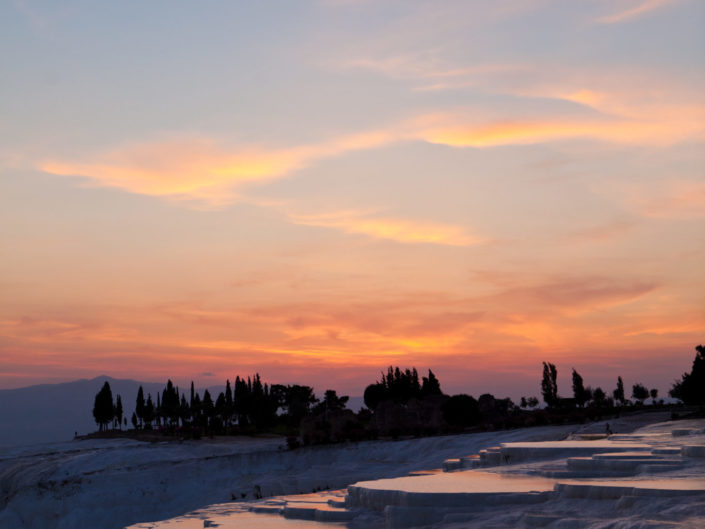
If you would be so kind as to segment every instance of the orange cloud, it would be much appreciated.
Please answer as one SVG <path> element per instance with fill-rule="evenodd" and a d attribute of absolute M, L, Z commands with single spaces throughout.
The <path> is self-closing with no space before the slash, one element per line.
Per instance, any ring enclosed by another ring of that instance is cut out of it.
<path fill-rule="evenodd" d="M 574 139 L 589 139 L 626 144 L 638 144 L 667 145 L 693 137 L 701 139 L 705 138 L 705 126 L 691 118 L 692 112 L 687 120 L 666 122 L 645 119 L 635 120 L 620 118 L 612 119 L 560 118 L 503 120 L 474 122 L 470 119 L 462 120 L 455 115 L 442 115 L 430 116 L 419 120 L 419 136 L 427 142 L 457 147 L 474 147 L 479 148 L 509 145 L 531 144 Z M 703 109 L 698 108 L 699 113 L 703 113 Z"/>
<path fill-rule="evenodd" d="M 40 169 L 49 173 L 67 176 L 84 176 L 99 185 L 119 188 L 135 193 L 156 196 L 185 197 L 218 202 L 232 198 L 230 188 L 239 183 L 275 177 L 300 167 L 305 163 L 306 154 L 293 149 L 269 152 L 256 148 L 245 149 L 235 153 L 230 153 L 215 147 L 212 142 L 203 140 L 183 140 L 139 145 L 133 145 L 104 154 L 94 161 L 78 162 L 46 161 L 40 165 Z"/>
<path fill-rule="evenodd" d="M 123 189 L 130 192 L 154 196 L 202 200 L 217 205 L 233 201 L 238 186 L 249 183 L 283 177 L 322 158 L 339 155 L 349 151 L 374 148 L 394 140 L 390 133 L 383 131 L 371 131 L 340 137 L 324 143 L 277 149 L 266 149 L 260 146 L 238 147 L 232 150 L 216 145 L 213 141 L 201 139 L 181 140 L 129 145 L 95 157 L 87 161 L 70 161 L 50 160 L 39 164 L 39 169 L 52 174 L 67 176 L 83 176 L 98 185 Z"/>
<path fill-rule="evenodd" d="M 465 246 L 477 244 L 484 242 L 481 238 L 469 234 L 465 228 L 457 225 L 397 218 L 377 217 L 367 214 L 351 211 L 313 215 L 290 215 L 290 220 L 296 224 L 339 229 L 350 234 L 361 234 L 380 239 L 391 240 L 402 243 L 426 243 L 455 246 Z"/>
<path fill-rule="evenodd" d="M 527 99 L 527 111 L 531 111 L 531 101 L 553 99 L 570 101 L 597 111 L 591 115 L 584 112 L 572 112 L 557 104 L 555 110 L 532 116 L 526 112 L 500 117 L 486 108 L 458 109 L 443 115 L 422 116 L 410 127 L 417 138 L 437 143 L 459 146 L 485 147 L 499 145 L 526 144 L 577 138 L 589 138 L 625 144 L 668 145 L 686 140 L 705 141 L 705 101 L 702 96 L 702 77 L 698 72 L 673 70 L 668 72 L 631 68 L 627 71 L 610 68 L 573 69 L 549 64 L 492 64 L 468 65 L 449 64 L 433 54 L 418 54 L 362 59 L 347 63 L 349 67 L 368 69 L 396 79 L 407 79 L 420 83 L 409 88 L 414 91 L 435 91 L 478 87 L 489 93 L 508 95 Z M 659 0 L 646 2 L 621 14 L 620 19 L 652 10 L 672 2 Z"/>

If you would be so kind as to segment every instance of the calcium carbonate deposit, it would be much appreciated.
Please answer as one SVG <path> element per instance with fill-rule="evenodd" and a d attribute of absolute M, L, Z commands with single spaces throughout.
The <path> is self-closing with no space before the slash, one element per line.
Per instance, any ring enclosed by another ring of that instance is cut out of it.
<path fill-rule="evenodd" d="M 427 527 L 440 529 L 533 527 L 654 529 L 659 528 L 705 528 L 705 421 L 688 421 L 688 428 L 674 429 L 672 423 L 654 424 L 627 435 L 576 434 L 564 441 L 503 442 L 471 454 L 444 461 L 443 468 L 400 477 L 357 482 L 340 491 L 279 497 L 253 502 L 240 502 L 214 506 L 170 520 L 136 525 L 129 529 L 165 529 L 193 527 L 291 527 L 321 528 L 328 526 L 384 528 Z"/>
<path fill-rule="evenodd" d="M 705 421 L 662 422 L 634 429 L 650 421 L 667 419 L 666 414 L 639 418 L 631 417 L 609 422 L 615 434 L 605 438 L 606 423 L 544 427 L 397 441 L 377 441 L 285 451 L 280 439 L 232 439 L 195 442 L 150 444 L 133 441 L 85 441 L 5 451 L 0 458 L 0 485 L 3 494 L 0 528 L 78 528 L 183 529 L 208 527 L 285 529 L 338 527 L 363 528 L 428 527 L 441 529 L 522 527 L 643 529 L 705 527 Z"/>

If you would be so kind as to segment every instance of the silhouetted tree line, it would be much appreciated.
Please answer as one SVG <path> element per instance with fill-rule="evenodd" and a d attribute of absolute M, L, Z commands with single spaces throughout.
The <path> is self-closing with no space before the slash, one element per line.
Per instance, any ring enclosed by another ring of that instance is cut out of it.
<path fill-rule="evenodd" d="M 616 386 L 609 397 L 601 387 L 593 388 L 585 386 L 581 375 L 573 367 L 572 372 L 572 382 L 573 398 L 561 398 L 557 391 L 557 371 L 555 365 L 544 361 L 541 385 L 541 391 L 544 401 L 549 409 L 556 408 L 611 408 L 617 406 L 630 406 L 635 404 L 626 397 L 622 376 L 618 376 Z M 680 399 L 684 403 L 690 405 L 705 405 L 705 346 L 699 345 L 695 347 L 696 352 L 691 371 L 683 374 L 680 380 L 674 382 L 669 393 L 671 397 Z M 631 397 L 638 406 L 650 397 L 657 404 L 658 388 L 649 389 L 641 383 L 637 383 L 632 386 Z M 528 407 L 532 408 L 538 406 L 538 400 L 534 396 L 529 399 L 522 397 L 522 408 Z"/>
<path fill-rule="evenodd" d="M 419 399 L 442 394 L 439 381 L 431 370 L 428 371 L 428 377 L 423 377 L 421 383 L 416 368 L 402 370 L 398 367 L 389 366 L 386 376 L 383 372 L 380 381 L 370 385 L 365 389 L 364 396 L 365 405 L 371 410 L 375 409 L 380 402 L 392 401 L 401 405 L 412 399 Z"/>
<path fill-rule="evenodd" d="M 416 368 L 389 367 L 379 380 L 367 386 L 364 392 L 365 409 L 356 414 L 346 408 L 348 396 L 340 396 L 333 390 L 327 390 L 322 400 L 317 399 L 312 386 L 264 384 L 258 374 L 245 378 L 236 377 L 233 386 L 228 379 L 223 390 L 214 399 L 207 388 L 202 394 L 195 391 L 193 381 L 188 394 L 183 393 L 169 380 L 163 390 L 155 395 L 156 401 L 139 387 L 131 420 L 135 430 L 152 430 L 156 428 L 167 433 L 181 433 L 197 437 L 204 434 L 247 433 L 270 431 L 289 435 L 289 446 L 297 446 L 300 441 L 305 444 L 367 439 L 379 436 L 422 435 L 462 431 L 469 428 L 484 429 L 506 428 L 572 421 L 599 419 L 603 413 L 613 413 L 633 404 L 626 396 L 623 378 L 618 375 L 615 389 L 609 394 L 601 388 L 586 386 L 583 377 L 572 368 L 572 398 L 562 398 L 558 393 L 556 365 L 544 361 L 540 387 L 546 410 L 538 409 L 539 401 L 535 396 L 521 398 L 520 406 L 515 405 L 510 398 L 498 399 L 488 393 L 476 398 L 466 394 L 447 395 L 442 392 L 440 381 L 430 369 L 427 376 L 420 377 Z M 698 344 L 691 371 L 675 382 L 669 394 L 688 404 L 705 404 L 705 347 Z M 93 414 L 100 431 L 126 425 L 121 396 L 114 401 L 107 381 L 95 397 Z M 656 402 L 658 391 L 637 383 L 632 386 L 631 398 L 639 405 L 650 396 Z"/>
<path fill-rule="evenodd" d="M 445 432 L 460 431 L 466 428 L 476 426 L 484 420 L 478 400 L 468 394 L 447 395 L 442 392 L 440 383 L 434 372 L 428 369 L 428 376 L 420 377 L 416 368 L 406 369 L 390 366 L 386 373 L 382 373 L 381 380 L 367 386 L 364 393 L 365 405 L 370 409 L 367 424 L 367 432 L 369 436 L 388 435 L 395 437 L 402 435 L 430 435 Z M 488 394 L 484 397 L 494 402 L 494 397 Z"/>
<path fill-rule="evenodd" d="M 249 433 L 270 430 L 278 426 L 289 431 L 298 429 L 300 422 L 306 415 L 325 410 L 344 409 L 349 397 L 340 396 L 333 390 L 326 390 L 323 401 L 319 401 L 311 387 L 299 385 L 264 384 L 259 374 L 250 377 L 244 378 L 236 377 L 233 385 L 227 380 L 224 390 L 214 399 L 209 390 L 205 389 L 202 394 L 196 391 L 192 381 L 188 396 L 169 380 L 163 390 L 153 398 L 150 392 L 146 395 L 141 385 L 138 390 L 131 422 L 135 430 L 158 430 L 192 435 L 232 433 Z M 112 420 L 116 424 L 122 424 L 122 404 L 120 395 L 114 404 L 109 383 L 105 383 L 95 398 L 93 414 L 100 431 L 105 431 Z"/>
<path fill-rule="evenodd" d="M 557 370 L 554 364 L 543 361 L 543 373 L 541 383 L 541 393 L 544 401 L 549 409 L 564 408 L 610 408 L 616 406 L 629 405 L 633 403 L 625 398 L 625 392 L 622 377 L 618 376 L 616 386 L 610 397 L 601 387 L 592 388 L 584 385 L 583 377 L 573 368 L 572 373 L 572 398 L 563 398 L 559 396 L 557 389 Z M 649 390 L 640 382 L 632 386 L 632 397 L 640 404 L 650 396 L 655 400 L 659 394 L 656 388 Z M 536 407 L 539 403 L 535 396 L 528 399 L 522 396 L 522 407 Z"/>

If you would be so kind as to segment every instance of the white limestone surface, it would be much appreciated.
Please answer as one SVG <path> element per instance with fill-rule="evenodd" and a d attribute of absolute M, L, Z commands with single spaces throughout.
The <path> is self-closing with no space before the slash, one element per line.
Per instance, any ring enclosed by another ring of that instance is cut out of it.
<path fill-rule="evenodd" d="M 0 529 L 118 529 L 134 523 L 170 519 L 206 506 L 233 500 L 248 501 L 253 499 L 256 485 L 264 497 L 303 493 L 324 489 L 341 489 L 354 482 L 385 477 L 402 476 L 419 469 L 440 468 L 444 459 L 454 455 L 476 452 L 492 443 L 534 439 L 560 439 L 568 435 L 575 426 L 549 426 L 530 429 L 423 438 L 398 441 L 376 441 L 286 450 L 283 438 L 220 438 L 196 441 L 152 443 L 124 440 L 96 440 L 55 443 L 27 448 L 0 449 Z"/>
<path fill-rule="evenodd" d="M 580 426 L 547 427 L 389 442 L 383 441 L 286 451 L 280 448 L 282 439 L 220 440 L 152 445 L 134 442 L 89 441 L 0 454 L 0 529 L 122 528 L 134 524 L 133 528 L 193 527 L 307 529 L 343 526 L 356 529 L 375 529 L 426 525 L 434 529 L 523 528 L 546 522 L 549 528 L 624 529 L 705 528 L 705 496 L 696 491 L 682 496 L 640 496 L 624 481 L 625 495 L 613 499 L 573 498 L 551 490 L 499 492 L 502 502 L 488 502 L 474 508 L 443 506 L 388 504 L 376 511 L 343 502 L 344 493 L 322 491 L 311 495 L 313 489 L 345 487 L 351 483 L 404 476 L 414 470 L 439 468 L 445 458 L 460 458 L 503 443 L 560 440 L 569 434 L 605 430 L 604 422 Z M 673 424 L 698 431 L 705 427 L 705 421 L 681 421 L 647 426 L 619 441 L 646 445 L 671 457 L 679 457 L 683 446 L 702 446 L 703 434 L 672 437 Z M 509 463 L 487 470 L 533 480 L 544 465 L 565 468 L 567 458 Z M 658 479 L 702 479 L 705 458 L 685 456 L 686 466 L 660 473 Z M 265 499 L 253 501 L 253 485 L 259 485 Z M 439 472 L 426 472 L 409 480 L 433 478 Z M 620 421 L 611 419 L 611 430 L 622 433 Z M 440 476 L 426 483 L 440 486 Z M 639 479 L 656 479 L 653 475 L 639 474 Z M 310 519 L 285 517 L 285 512 Z M 282 496 L 307 491 L 303 496 Z M 653 414 L 641 420 L 654 421 Z M 441 494 L 456 494 L 446 488 Z M 638 417 L 627 417 L 633 425 Z M 431 489 L 417 494 L 434 494 Z M 512 479 L 502 475 L 495 480 Z M 522 504 L 521 495 L 530 498 Z"/>
<path fill-rule="evenodd" d="M 574 456 L 587 456 L 603 452 L 616 452 L 647 451 L 651 449 L 651 445 L 609 440 L 582 440 L 578 441 L 555 441 L 532 443 L 519 442 L 513 443 L 501 443 L 500 452 L 503 462 L 512 463 L 542 459 L 559 459 Z"/>
<path fill-rule="evenodd" d="M 687 495 L 700 496 L 705 496 L 705 477 L 701 478 L 645 479 L 633 480 L 626 479 L 610 480 L 577 480 L 561 481 L 556 484 L 556 491 L 569 497 L 592 498 L 619 498 L 625 496 L 658 496 L 663 497 Z"/>

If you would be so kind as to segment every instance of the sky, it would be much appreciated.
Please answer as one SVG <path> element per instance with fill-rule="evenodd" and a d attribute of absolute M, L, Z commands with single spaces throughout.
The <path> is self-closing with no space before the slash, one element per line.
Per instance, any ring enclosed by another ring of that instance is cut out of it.
<path fill-rule="evenodd" d="M 570 370 L 576 368 L 587 384 L 611 392 L 621 374 L 628 389 L 638 381 L 665 394 L 674 380 L 691 367 L 695 345 L 705 342 L 705 3 L 698 0 L 540 0 L 508 1 L 325 0 L 293 2 L 53 1 L 9 0 L 0 5 L 0 389 L 106 375 L 123 378 L 211 385 L 258 372 L 267 382 L 306 384 L 358 396 L 390 365 L 435 371 L 445 392 L 506 396 L 539 395 L 543 360 L 558 366 L 559 394 L 570 395 Z"/>

